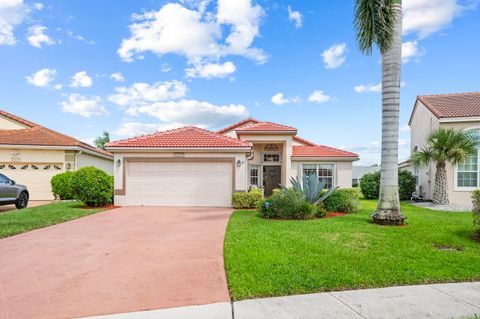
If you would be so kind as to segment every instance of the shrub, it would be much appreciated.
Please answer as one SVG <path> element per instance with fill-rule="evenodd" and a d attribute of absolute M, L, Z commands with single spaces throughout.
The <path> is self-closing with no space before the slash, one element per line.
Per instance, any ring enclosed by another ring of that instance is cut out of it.
<path fill-rule="evenodd" d="M 379 199 L 380 181 L 380 172 L 365 174 L 360 180 L 360 188 L 363 195 L 367 199 Z M 409 200 L 413 192 L 415 192 L 416 186 L 416 180 L 414 175 L 410 171 L 404 170 L 399 170 L 398 176 L 399 178 L 399 190 L 400 200 Z"/>
<path fill-rule="evenodd" d="M 258 208 L 262 202 L 263 198 L 263 193 L 261 189 L 253 189 L 248 192 L 249 193 L 243 192 L 237 192 L 232 195 L 232 204 L 233 208 L 237 209 L 241 209 Z"/>
<path fill-rule="evenodd" d="M 74 198 L 74 195 L 72 190 L 72 186 L 71 181 L 72 183 L 73 172 L 65 172 L 56 175 L 52 177 L 51 182 L 52 192 L 55 196 L 57 198 L 61 200 L 70 200 Z"/>
<path fill-rule="evenodd" d="M 410 200 L 412 196 L 412 193 L 415 192 L 416 188 L 416 179 L 415 177 L 410 171 L 406 170 L 399 170 L 399 190 L 400 200 Z"/>
<path fill-rule="evenodd" d="M 94 167 L 83 167 L 74 173 L 71 181 L 74 198 L 79 200 L 91 207 L 103 206 L 112 202 L 113 196 L 113 177 L 102 170 Z"/>
<path fill-rule="evenodd" d="M 316 216 L 318 210 L 316 206 L 306 201 L 303 195 L 295 190 L 290 188 L 291 189 L 283 189 L 275 193 L 259 207 L 259 211 L 262 217 L 267 218 L 292 219 L 309 219 Z"/>
<path fill-rule="evenodd" d="M 366 174 L 360 178 L 360 188 L 363 195 L 366 199 L 378 199 L 379 195 L 380 183 L 380 172 L 373 172 L 375 173 L 370 173 Z"/>
<path fill-rule="evenodd" d="M 480 190 L 475 190 L 472 192 L 473 212 L 473 221 L 476 228 L 476 235 L 479 239 L 480 237 Z"/>
<path fill-rule="evenodd" d="M 337 212 L 354 213 L 359 211 L 360 207 L 360 203 L 357 192 L 351 189 L 339 189 L 326 199 L 324 203 L 327 211 L 333 212 Z"/>

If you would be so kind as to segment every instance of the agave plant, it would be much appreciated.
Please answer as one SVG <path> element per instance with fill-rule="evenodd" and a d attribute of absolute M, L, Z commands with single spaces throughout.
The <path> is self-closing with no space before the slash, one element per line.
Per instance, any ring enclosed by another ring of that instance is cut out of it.
<path fill-rule="evenodd" d="M 303 194 L 306 201 L 313 204 L 317 205 L 322 202 L 332 194 L 339 186 L 333 187 L 328 190 L 322 195 L 320 196 L 321 192 L 325 189 L 326 181 L 320 181 L 316 174 L 308 175 L 304 175 L 302 179 L 303 183 L 299 182 L 298 176 L 295 178 L 291 177 L 291 183 L 294 189 L 299 192 Z"/>

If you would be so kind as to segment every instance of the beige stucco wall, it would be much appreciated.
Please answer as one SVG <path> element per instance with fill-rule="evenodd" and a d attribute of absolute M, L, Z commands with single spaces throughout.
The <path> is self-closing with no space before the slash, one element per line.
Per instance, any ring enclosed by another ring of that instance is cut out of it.
<path fill-rule="evenodd" d="M 203 152 L 184 152 L 184 158 L 232 158 L 236 164 L 239 159 L 241 163 L 240 167 L 235 166 L 235 191 L 247 191 L 247 162 L 245 153 L 212 152 L 207 153 Z M 124 157 L 132 157 L 139 158 L 137 157 L 154 158 L 175 158 L 173 152 L 130 152 L 124 153 L 116 152 L 114 155 L 114 163 L 120 160 L 120 166 L 114 165 L 114 188 L 118 190 L 123 188 Z M 119 205 L 126 205 L 126 196 L 122 195 L 115 195 L 115 203 Z M 178 160 L 180 161 L 183 159 L 179 157 Z"/>
<path fill-rule="evenodd" d="M 76 157 L 76 167 L 77 169 L 88 166 L 94 166 L 98 168 L 103 170 L 110 175 L 113 175 L 113 166 L 114 164 L 113 159 L 108 159 L 91 155 L 83 152 L 80 152 Z"/>
<path fill-rule="evenodd" d="M 0 162 L 12 162 L 35 163 L 63 163 L 65 151 L 63 150 L 48 150 L 40 149 L 4 148 L 0 148 Z"/>
<path fill-rule="evenodd" d="M 22 129 L 26 127 L 22 125 L 21 124 L 4 117 L 0 115 L 0 130 L 9 130 Z"/>
<path fill-rule="evenodd" d="M 301 164 L 333 164 L 335 168 L 335 186 L 338 186 L 342 188 L 352 188 L 352 162 L 348 161 L 349 162 L 343 161 L 329 161 L 307 160 L 300 160 L 302 161 L 292 160 L 292 167 L 291 172 L 292 176 L 296 177 L 301 171 Z"/>
<path fill-rule="evenodd" d="M 440 127 L 445 128 L 451 128 L 465 130 L 476 129 L 480 129 L 480 121 L 474 121 L 452 122 L 438 119 L 418 100 L 415 112 L 412 117 L 411 126 L 411 145 L 412 151 L 417 144 L 420 150 L 426 145 L 426 140 L 429 134 Z M 450 202 L 457 204 L 466 204 L 471 203 L 470 190 L 463 190 L 455 188 L 455 167 L 448 163 L 447 168 L 448 190 Z M 432 199 L 434 189 L 436 168 L 434 164 L 427 167 L 419 167 L 419 185 L 421 188 L 421 192 L 425 199 Z"/>

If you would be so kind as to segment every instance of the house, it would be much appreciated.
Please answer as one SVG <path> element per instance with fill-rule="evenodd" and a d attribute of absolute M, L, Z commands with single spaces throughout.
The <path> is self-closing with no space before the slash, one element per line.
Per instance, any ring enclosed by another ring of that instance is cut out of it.
<path fill-rule="evenodd" d="M 480 92 L 467 93 L 431 95 L 418 96 L 415 103 L 410 119 L 409 123 L 411 130 L 411 151 L 422 150 L 426 145 L 426 140 L 430 133 L 439 128 L 449 128 L 458 129 L 470 132 L 480 131 Z M 465 162 L 457 165 L 447 164 L 448 194 L 451 203 L 458 204 L 471 203 L 471 191 L 479 188 L 479 177 L 480 167 L 479 152 L 470 155 Z M 432 199 L 434 190 L 436 169 L 434 163 L 426 167 L 413 167 L 412 170 L 418 181 L 417 192 L 427 199 Z"/>
<path fill-rule="evenodd" d="M 56 174 L 67 171 L 73 171 L 85 166 L 95 166 L 104 170 L 109 174 L 113 174 L 113 158 L 112 154 L 89 145 L 69 136 L 54 131 L 37 124 L 0 110 L 0 172 L 19 183 L 28 187 L 31 200 L 50 200 L 54 198 L 51 189 L 50 179 Z"/>
<path fill-rule="evenodd" d="M 248 119 L 215 132 L 191 126 L 108 143 L 106 149 L 114 154 L 115 164 L 114 172 L 115 180 L 115 204 L 120 205 L 208 206 L 231 206 L 231 196 L 233 192 L 244 192 L 253 187 L 263 188 L 267 196 L 281 184 L 290 185 L 290 178 L 315 173 L 327 182 L 327 186 L 351 187 L 352 175 L 352 162 L 358 160 L 358 155 L 350 152 L 316 144 L 298 137 L 296 128 L 279 124 Z"/>
<path fill-rule="evenodd" d="M 371 166 L 353 166 L 352 169 L 352 185 L 355 187 L 359 186 L 359 182 L 361 178 L 365 175 L 370 173 L 374 173 L 381 170 L 379 165 L 373 165 Z"/>

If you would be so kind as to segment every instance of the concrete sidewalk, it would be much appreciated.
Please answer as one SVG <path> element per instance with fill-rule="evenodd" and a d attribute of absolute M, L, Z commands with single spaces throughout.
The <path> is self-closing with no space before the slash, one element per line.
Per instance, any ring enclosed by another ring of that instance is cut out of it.
<path fill-rule="evenodd" d="M 318 318 L 351 319 L 369 319 L 410 318 L 414 319 L 429 318 L 441 319 L 460 318 L 467 318 L 476 314 L 480 314 L 480 282 L 460 283 L 408 286 L 312 294 L 248 300 L 233 303 L 233 312 L 231 303 L 219 303 L 207 305 L 185 307 L 93 317 L 90 319 L 225 319 L 303 319 Z"/>

